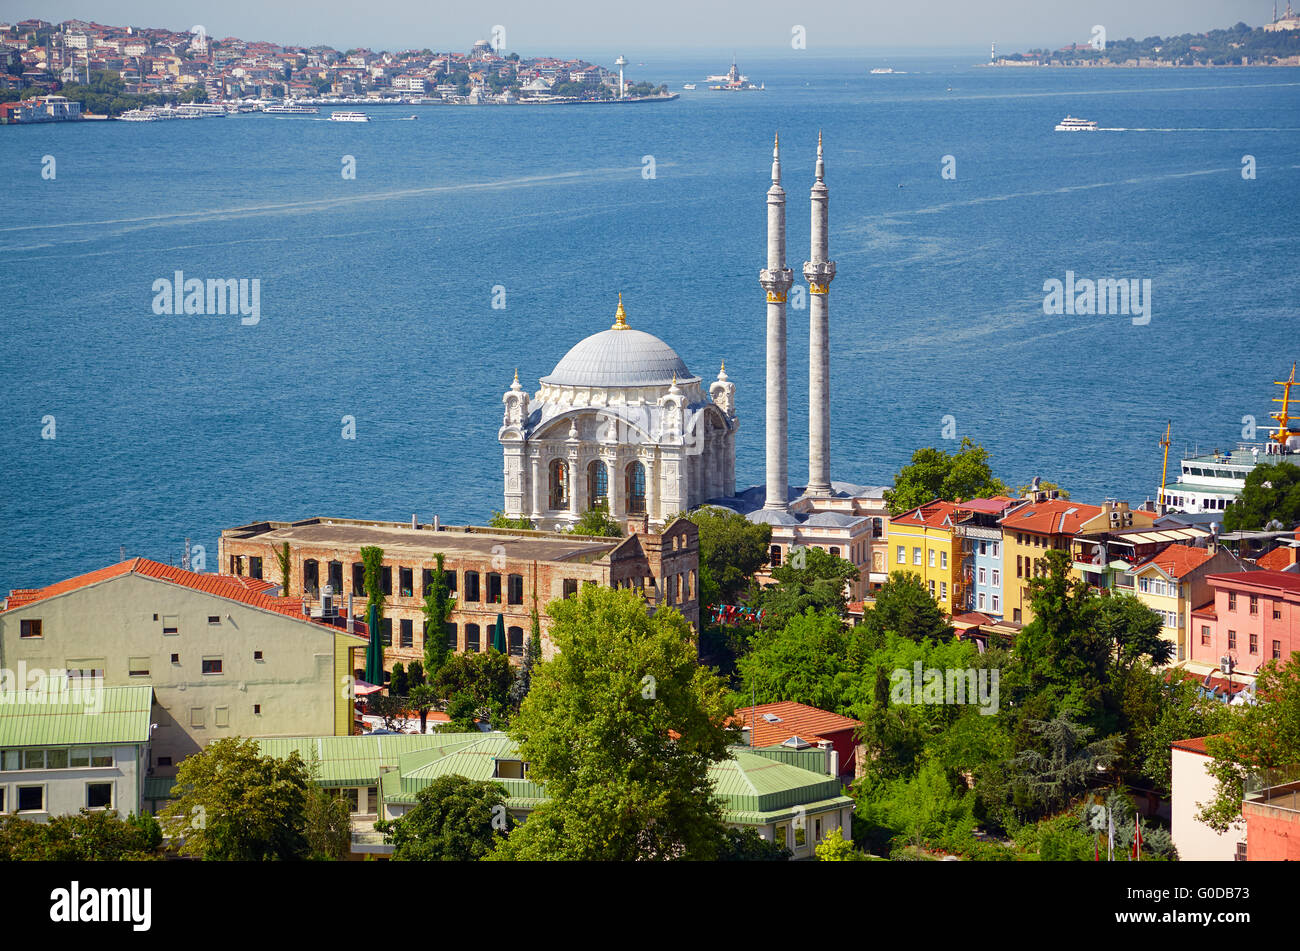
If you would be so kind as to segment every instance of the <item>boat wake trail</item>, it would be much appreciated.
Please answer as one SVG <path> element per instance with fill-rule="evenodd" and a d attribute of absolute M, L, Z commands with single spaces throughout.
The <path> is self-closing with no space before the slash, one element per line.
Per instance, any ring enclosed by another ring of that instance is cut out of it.
<path fill-rule="evenodd" d="M 1216 128 L 1147 128 L 1135 127 L 1131 128 L 1121 127 L 1100 127 L 1095 131 L 1116 132 L 1300 132 L 1300 128 L 1280 127 L 1266 127 Z"/>

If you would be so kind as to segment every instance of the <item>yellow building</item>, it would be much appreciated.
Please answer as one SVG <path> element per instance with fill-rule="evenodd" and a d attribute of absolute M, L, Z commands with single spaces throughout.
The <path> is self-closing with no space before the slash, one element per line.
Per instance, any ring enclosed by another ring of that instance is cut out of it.
<path fill-rule="evenodd" d="M 1073 538 L 1083 525 L 1102 513 L 1102 507 L 1058 499 L 1028 500 L 1002 518 L 1004 617 L 1010 621 L 1026 624 L 1034 618 L 1030 603 L 1029 581 L 1046 573 L 1044 557 L 1048 550 L 1061 550 L 1070 554 Z"/>
<path fill-rule="evenodd" d="M 909 571 L 920 575 L 924 584 L 943 610 L 951 615 L 964 610 L 963 583 L 961 572 L 961 544 L 953 532 L 959 507 L 951 502 L 936 500 L 889 519 L 887 536 L 888 556 L 885 568 L 889 573 Z"/>
<path fill-rule="evenodd" d="M 1212 552 L 1208 549 L 1173 543 L 1132 571 L 1134 586 L 1130 592 L 1163 618 L 1161 636 L 1175 645 L 1174 662 L 1185 661 L 1191 656 L 1188 635 L 1192 612 L 1198 608 L 1213 605 L 1213 590 L 1205 579 L 1208 575 L 1242 570 L 1240 562 L 1227 551 Z"/>

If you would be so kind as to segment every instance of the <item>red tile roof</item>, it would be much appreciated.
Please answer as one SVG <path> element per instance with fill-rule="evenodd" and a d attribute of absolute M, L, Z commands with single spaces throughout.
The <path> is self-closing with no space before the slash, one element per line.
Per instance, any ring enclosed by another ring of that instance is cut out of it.
<path fill-rule="evenodd" d="M 958 511 L 958 506 L 951 502 L 940 500 L 934 500 L 890 519 L 892 524 L 906 524 L 939 528 L 944 527 L 946 522 L 950 526 L 954 513 Z"/>
<path fill-rule="evenodd" d="M 1259 570 L 1227 574 L 1209 575 L 1206 580 L 1212 583 L 1219 582 L 1225 584 L 1242 584 L 1270 588 L 1280 591 L 1300 593 L 1300 574 L 1292 572 Z"/>
<path fill-rule="evenodd" d="M 859 721 L 797 702 L 784 701 L 737 709 L 732 724 L 736 725 L 753 726 L 752 746 L 759 747 L 779 745 L 794 736 L 810 742 L 830 739 L 830 734 L 853 730 L 862 725 Z M 765 713 L 780 718 L 776 723 L 765 719 Z"/>
<path fill-rule="evenodd" d="M 5 602 L 2 610 L 10 610 L 130 574 L 144 576 L 302 620 L 311 620 L 302 614 L 302 601 L 297 598 L 272 596 L 266 592 L 278 586 L 265 580 L 194 572 L 143 558 L 135 558 L 61 581 L 40 589 L 14 589 Z"/>
<path fill-rule="evenodd" d="M 979 612 L 968 612 L 952 618 L 951 623 L 954 628 L 976 626 L 994 624 L 994 618 Z"/>
<path fill-rule="evenodd" d="M 1175 741 L 1171 744 L 1172 748 L 1203 755 L 1209 755 L 1205 742 L 1208 737 L 1201 737 L 1199 738 L 1191 738 Z"/>
<path fill-rule="evenodd" d="M 1295 563 L 1295 550 L 1286 546 L 1280 546 L 1255 560 L 1258 567 L 1265 570 L 1275 570 L 1279 571 Z"/>
<path fill-rule="evenodd" d="M 1028 504 L 1004 517 L 1001 521 L 1004 530 L 1023 531 L 1045 534 L 1074 534 L 1084 522 L 1098 515 L 1103 511 L 1101 507 L 1059 499 L 1053 499 Z"/>
<path fill-rule="evenodd" d="M 1212 558 L 1213 554 L 1206 549 L 1179 544 L 1172 544 L 1147 561 L 1133 569 L 1134 573 L 1154 564 L 1172 578 L 1179 578 L 1183 577 L 1199 566 Z"/>

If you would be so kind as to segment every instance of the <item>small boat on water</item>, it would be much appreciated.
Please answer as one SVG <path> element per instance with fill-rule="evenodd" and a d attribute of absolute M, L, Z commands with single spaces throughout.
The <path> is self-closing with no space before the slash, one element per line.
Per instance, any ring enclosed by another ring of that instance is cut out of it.
<path fill-rule="evenodd" d="M 684 90 L 694 90 L 697 88 L 697 84 L 693 83 L 686 83 L 682 85 Z"/>
<path fill-rule="evenodd" d="M 1055 131 L 1096 131 L 1099 124 L 1095 121 L 1078 118 L 1068 115 L 1055 126 Z"/>
<path fill-rule="evenodd" d="M 330 121 L 341 122 L 367 122 L 371 121 L 369 115 L 361 112 L 341 111 L 333 111 L 330 116 Z"/>
<path fill-rule="evenodd" d="M 878 67 L 870 69 L 870 74 L 882 75 L 885 74 L 894 74 L 894 69 L 887 67 Z"/>

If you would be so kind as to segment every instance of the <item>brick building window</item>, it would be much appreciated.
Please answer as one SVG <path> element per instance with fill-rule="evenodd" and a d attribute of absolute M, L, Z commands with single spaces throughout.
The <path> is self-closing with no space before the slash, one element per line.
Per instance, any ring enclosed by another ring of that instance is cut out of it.
<path fill-rule="evenodd" d="M 475 653 L 479 652 L 480 638 L 480 627 L 476 624 L 465 624 L 465 632 L 466 652 L 470 652 Z"/>
<path fill-rule="evenodd" d="M 510 626 L 507 631 L 508 652 L 510 656 L 522 657 L 524 652 L 524 639 L 523 628 L 516 626 Z"/>
<path fill-rule="evenodd" d="M 1276 660 L 1281 659 L 1281 640 L 1272 640 L 1272 659 Z"/>
<path fill-rule="evenodd" d="M 487 586 L 487 603 L 492 604 L 499 604 L 502 600 L 502 582 L 500 573 L 494 572 L 490 572 L 486 574 Z"/>
<path fill-rule="evenodd" d="M 388 617 L 384 617 L 381 621 L 381 643 L 386 647 L 392 646 L 392 619 Z"/>
<path fill-rule="evenodd" d="M 1236 612 L 1237 598 L 1236 592 L 1229 592 L 1228 597 L 1228 610 Z"/>
<path fill-rule="evenodd" d="M 263 559 L 259 556 L 249 556 L 249 577 L 260 580 L 263 576 Z"/>
<path fill-rule="evenodd" d="M 237 555 L 231 555 L 229 559 L 229 570 L 231 574 L 238 576 L 243 574 L 243 556 Z"/>
<path fill-rule="evenodd" d="M 1253 594 L 1249 596 L 1249 614 L 1256 615 L 1259 613 L 1259 607 L 1258 596 Z"/>
<path fill-rule="evenodd" d="M 413 569 L 405 567 L 399 567 L 399 592 L 402 597 L 414 597 L 414 592 Z"/>
<path fill-rule="evenodd" d="M 359 597 L 366 597 L 364 574 L 364 565 L 361 563 L 352 563 L 352 595 Z"/>
<path fill-rule="evenodd" d="M 474 571 L 466 571 L 464 574 L 464 596 L 462 600 L 468 603 L 477 603 L 481 601 L 480 592 L 480 576 L 478 572 Z"/>
<path fill-rule="evenodd" d="M 1236 649 L 1236 632 L 1233 630 L 1228 630 L 1228 649 Z"/>
<path fill-rule="evenodd" d="M 448 649 L 454 652 L 459 649 L 459 643 L 458 638 L 459 634 L 456 622 L 446 622 L 444 626 Z"/>
<path fill-rule="evenodd" d="M 508 603 L 514 605 L 522 605 L 524 600 L 524 580 L 522 575 L 518 574 L 510 574 L 508 577 Z"/>
<path fill-rule="evenodd" d="M 568 598 L 577 594 L 578 588 L 578 580 L 567 578 L 563 580 L 563 597 Z"/>
<path fill-rule="evenodd" d="M 1258 634 L 1254 633 L 1249 633 L 1249 653 L 1253 655 L 1258 654 Z"/>
<path fill-rule="evenodd" d="M 408 618 L 404 618 L 399 620 L 399 646 L 403 648 L 409 648 L 413 647 L 413 620 Z"/>
<path fill-rule="evenodd" d="M 319 594 L 319 564 L 317 560 L 313 559 L 306 559 L 303 563 L 303 587 L 304 593 L 315 595 Z"/>
<path fill-rule="evenodd" d="M 392 596 L 392 570 L 390 566 L 382 566 L 380 571 L 381 579 L 381 587 L 382 593 L 386 596 Z"/>
<path fill-rule="evenodd" d="M 328 563 L 327 572 L 327 582 L 331 589 L 332 593 L 337 596 L 343 594 L 343 566 L 341 562 L 333 560 Z"/>
<path fill-rule="evenodd" d="M 770 563 L 772 567 L 779 567 L 781 564 L 781 551 L 779 545 L 772 545 L 770 551 Z"/>

